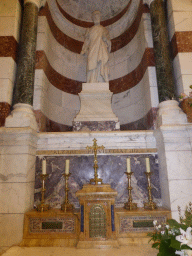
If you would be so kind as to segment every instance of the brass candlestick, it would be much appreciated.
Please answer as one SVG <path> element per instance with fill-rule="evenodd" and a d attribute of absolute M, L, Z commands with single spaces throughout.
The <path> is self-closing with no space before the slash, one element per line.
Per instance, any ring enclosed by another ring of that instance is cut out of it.
<path fill-rule="evenodd" d="M 95 183 L 96 186 L 99 182 L 102 184 L 102 179 L 100 178 L 98 178 L 98 174 L 97 171 L 98 167 L 97 154 L 97 150 L 100 149 L 104 149 L 104 148 L 103 144 L 102 146 L 98 146 L 97 144 L 97 141 L 94 137 L 93 143 L 94 141 L 93 146 L 87 146 L 87 149 L 92 149 L 94 152 L 94 177 L 93 179 L 90 179 L 90 183 Z"/>
<path fill-rule="evenodd" d="M 152 191 L 151 182 L 151 177 L 150 177 L 152 173 L 150 172 L 145 172 L 145 173 L 147 177 L 148 183 L 148 188 L 147 186 L 148 192 L 148 202 L 145 203 L 144 206 L 145 209 L 153 210 L 157 208 L 156 204 L 155 203 L 154 201 L 153 203 L 152 196 L 151 189 Z"/>
<path fill-rule="evenodd" d="M 42 181 L 42 185 L 41 196 L 42 194 L 41 201 L 41 205 L 40 203 L 37 207 L 37 211 L 43 212 L 49 210 L 50 206 L 47 204 L 45 204 L 45 200 L 44 198 L 46 189 L 45 188 L 45 181 L 48 176 L 48 174 L 41 174 L 40 177 Z"/>
<path fill-rule="evenodd" d="M 131 211 L 132 210 L 137 209 L 137 204 L 132 202 L 132 194 L 131 179 L 131 175 L 134 173 L 132 172 L 125 172 L 126 176 L 127 174 L 128 182 L 128 202 L 124 204 L 124 208 Z"/>
<path fill-rule="evenodd" d="M 68 183 L 69 175 L 70 177 L 71 173 L 66 174 L 65 172 L 63 175 L 63 176 L 65 179 L 65 198 L 64 202 L 61 206 L 61 210 L 63 210 L 65 212 L 72 212 L 73 210 L 73 205 L 69 203 L 68 194 L 69 189 L 68 187 Z"/>

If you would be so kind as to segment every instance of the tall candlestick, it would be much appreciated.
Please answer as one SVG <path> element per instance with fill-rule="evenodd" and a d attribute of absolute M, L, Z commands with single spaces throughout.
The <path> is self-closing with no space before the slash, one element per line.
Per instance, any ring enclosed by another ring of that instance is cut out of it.
<path fill-rule="evenodd" d="M 130 158 L 127 158 L 127 173 L 131 173 L 131 167 L 130 162 Z"/>
<path fill-rule="evenodd" d="M 150 173 L 150 165 L 149 158 L 144 159 L 146 160 L 146 172 L 149 173 Z"/>
<path fill-rule="evenodd" d="M 43 159 L 42 162 L 42 174 L 45 175 L 46 175 L 46 159 Z"/>
<path fill-rule="evenodd" d="M 65 174 L 68 175 L 69 173 L 69 159 L 66 160 L 65 169 Z"/>

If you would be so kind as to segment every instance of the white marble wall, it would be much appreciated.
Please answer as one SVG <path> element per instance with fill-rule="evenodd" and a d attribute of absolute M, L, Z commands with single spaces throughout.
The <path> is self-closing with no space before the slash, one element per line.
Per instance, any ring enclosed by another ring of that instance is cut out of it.
<path fill-rule="evenodd" d="M 168 3 L 168 22 L 169 32 L 170 42 L 175 32 L 181 32 L 192 31 L 192 4 L 191 0 L 180 1 L 176 0 L 169 0 Z M 177 55 L 173 62 L 174 72 L 175 79 L 177 88 L 177 94 L 179 95 L 184 92 L 188 95 L 189 91 L 190 91 L 189 87 L 192 83 L 192 52 L 182 52 Z M 183 40 L 190 40 L 185 37 Z"/>
<path fill-rule="evenodd" d="M 57 6 L 56 1 L 48 0 L 48 4 L 54 21 L 58 28 L 65 34 L 69 36 L 74 39 L 81 41 L 84 41 L 84 37 L 86 28 L 81 27 L 74 24 L 68 20 L 62 15 Z M 116 22 L 113 24 L 106 27 L 109 31 L 110 35 L 111 40 L 112 39 L 122 34 L 126 29 L 130 27 L 130 26 L 133 22 L 137 14 L 138 9 L 140 2 L 140 0 L 136 0 L 132 1 L 130 6 L 126 13 Z"/>
<path fill-rule="evenodd" d="M 79 81 L 86 82 L 86 56 L 81 55 L 75 53 L 68 50 L 58 43 L 52 34 L 47 21 L 46 17 L 40 15 L 38 23 L 37 50 L 43 50 L 45 53 L 51 66 L 59 73 L 65 77 Z M 149 14 L 143 14 L 139 28 L 135 36 L 128 45 L 110 54 L 109 61 L 109 79 L 112 80 L 126 75 L 135 69 L 140 63 L 144 53 L 146 47 L 153 48 L 150 18 Z"/>
<path fill-rule="evenodd" d="M 137 121 L 147 114 L 151 107 L 158 107 L 158 96 L 156 78 L 156 72 L 155 67 L 148 67 L 141 81 L 136 86 L 129 90 L 114 95 L 112 101 L 112 107 L 114 112 L 119 119 L 121 124 Z M 63 92 L 52 85 L 48 80 L 42 70 L 36 70 L 35 77 L 34 103 L 33 105 L 35 110 L 40 110 L 51 120 L 59 123 L 71 126 L 74 118 L 79 111 L 80 107 L 80 102 L 78 96 Z M 39 17 L 37 44 L 37 50 L 43 50 L 45 53 L 51 66 L 59 73 L 64 76 L 71 79 L 77 80 L 82 82 L 86 80 L 86 57 L 69 51 L 59 44 L 53 36 L 47 23 L 46 17 Z M 110 80 L 116 79 L 125 76 L 137 68 L 143 57 L 146 47 L 151 48 L 153 47 L 150 16 L 148 13 L 143 14 L 139 28 L 135 36 L 128 45 L 115 52 L 110 54 L 109 62 Z"/>
<path fill-rule="evenodd" d="M 18 43 L 19 37 L 20 18 L 21 14 L 21 8 L 20 4 L 18 0 L 11 0 L 7 1 L 0 1 L 0 36 L 6 37 L 7 36 L 13 36 Z M 3 57 L 4 56 L 0 57 L 0 102 L 6 102 L 10 104 L 11 104 L 12 100 L 12 94 L 14 83 L 16 67 L 16 63 L 12 57 Z M 6 56 L 6 52 L 5 55 Z"/>
<path fill-rule="evenodd" d="M 160 179 L 163 205 L 168 208 L 172 210 L 172 217 L 178 219 L 178 205 L 184 211 L 186 205 L 191 201 L 192 193 L 192 168 L 191 170 L 192 162 L 192 125 L 187 122 L 187 117 L 181 110 L 178 106 L 178 101 L 171 100 L 160 103 L 159 108 L 157 119 L 157 129 L 153 132 L 156 139 L 158 152 L 160 168 Z M 161 119 L 161 122 L 158 121 Z"/>
<path fill-rule="evenodd" d="M 163 205 L 171 209 L 172 213 L 172 217 L 178 219 L 178 205 L 184 210 L 186 205 L 191 201 L 192 195 L 192 168 L 191 170 L 192 162 L 192 146 L 191 141 L 192 137 L 192 125 L 181 125 L 179 126 L 171 125 L 169 126 L 162 126 L 157 130 L 155 132 L 155 136 L 157 140 L 157 146 L 158 150 L 161 169 L 160 170 L 160 178 L 161 182 L 162 194 Z"/>
<path fill-rule="evenodd" d="M 28 128 L 0 128 L 0 222 L 2 227 L 0 230 L 0 248 L 4 249 L 8 248 L 14 244 L 19 244 L 22 239 L 23 233 L 24 213 L 33 208 L 34 194 L 35 170 L 37 135 L 34 131 Z"/>

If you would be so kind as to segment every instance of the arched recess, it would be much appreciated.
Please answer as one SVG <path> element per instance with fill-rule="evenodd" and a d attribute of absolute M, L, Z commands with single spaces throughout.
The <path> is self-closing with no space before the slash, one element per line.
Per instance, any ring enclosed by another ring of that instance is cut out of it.
<path fill-rule="evenodd" d="M 72 122 L 80 108 L 80 103 L 78 94 L 81 90 L 82 82 L 86 82 L 86 57 L 79 54 L 79 48 L 82 44 L 83 36 L 86 28 L 80 27 L 72 23 L 63 16 L 59 11 L 56 0 L 52 1 L 48 1 L 48 7 L 39 15 L 36 69 L 34 99 L 34 107 L 40 127 L 40 131 L 68 131 L 72 130 Z M 155 66 L 150 19 L 150 15 L 141 0 L 131 1 L 130 6 L 125 14 L 117 21 L 108 27 L 110 31 L 114 50 L 110 54 L 109 63 L 110 77 L 110 89 L 114 94 L 112 100 L 112 106 L 114 113 L 118 116 L 122 130 L 149 129 L 153 128 L 157 107 L 159 102 L 158 98 Z M 123 26 L 126 22 L 127 26 Z"/>

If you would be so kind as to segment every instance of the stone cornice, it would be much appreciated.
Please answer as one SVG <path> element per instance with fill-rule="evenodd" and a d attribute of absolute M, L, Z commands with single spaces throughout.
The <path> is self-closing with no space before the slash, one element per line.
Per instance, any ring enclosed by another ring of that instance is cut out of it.
<path fill-rule="evenodd" d="M 47 0 L 24 0 L 24 5 L 29 2 L 35 4 L 38 8 L 39 9 L 45 5 L 46 1 Z"/>

